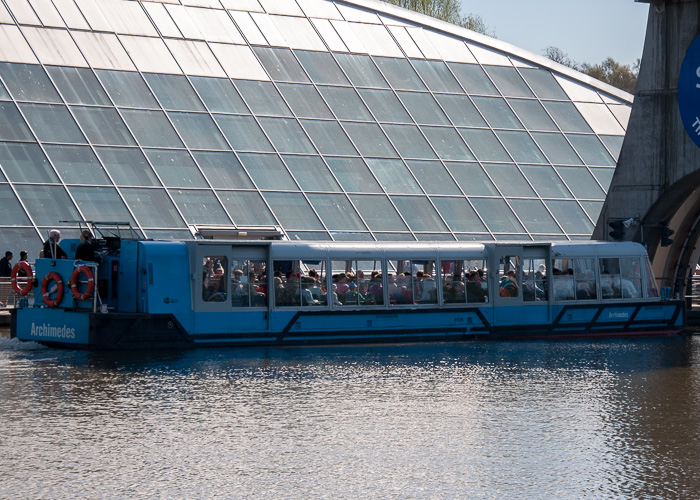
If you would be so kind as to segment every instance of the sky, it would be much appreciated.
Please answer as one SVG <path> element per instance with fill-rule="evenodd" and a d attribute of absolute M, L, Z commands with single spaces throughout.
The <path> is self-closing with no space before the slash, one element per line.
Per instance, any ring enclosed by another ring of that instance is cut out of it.
<path fill-rule="evenodd" d="M 464 16 L 471 13 L 480 15 L 489 29 L 498 39 L 543 56 L 545 47 L 556 46 L 577 63 L 597 64 L 610 57 L 625 65 L 633 65 L 642 53 L 649 7 L 649 3 L 638 3 L 632 0 L 494 0 L 487 2 L 481 0 L 461 0 Z"/>

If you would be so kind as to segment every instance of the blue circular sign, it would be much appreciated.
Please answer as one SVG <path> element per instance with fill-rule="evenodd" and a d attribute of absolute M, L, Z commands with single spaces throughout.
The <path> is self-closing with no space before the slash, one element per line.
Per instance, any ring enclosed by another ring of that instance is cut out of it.
<path fill-rule="evenodd" d="M 678 103 L 681 116 L 685 129 L 697 146 L 700 147 L 700 34 L 694 40 L 687 51 L 680 70 L 678 86 Z"/>

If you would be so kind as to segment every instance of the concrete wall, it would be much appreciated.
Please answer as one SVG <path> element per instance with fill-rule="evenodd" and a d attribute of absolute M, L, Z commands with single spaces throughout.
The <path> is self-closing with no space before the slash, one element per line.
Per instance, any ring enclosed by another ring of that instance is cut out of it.
<path fill-rule="evenodd" d="M 694 248 L 698 235 L 694 234 L 700 212 L 700 149 L 687 133 L 682 122 L 678 102 L 678 85 L 680 69 L 687 50 L 700 31 L 700 0 L 661 0 L 650 3 L 646 37 L 634 104 L 617 166 L 606 200 L 592 238 L 602 240 L 610 239 L 608 221 L 616 219 L 638 218 L 639 222 L 626 230 L 625 239 L 647 244 L 657 276 L 687 276 L 691 265 L 693 269 L 698 256 Z M 675 232 L 673 246 L 660 248 L 661 227 L 668 224 Z"/>

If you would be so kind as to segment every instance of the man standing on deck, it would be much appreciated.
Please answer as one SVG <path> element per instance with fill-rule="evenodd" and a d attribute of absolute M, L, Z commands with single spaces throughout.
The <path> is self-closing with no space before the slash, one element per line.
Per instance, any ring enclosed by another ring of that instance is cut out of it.
<path fill-rule="evenodd" d="M 49 232 L 49 237 L 44 243 L 43 251 L 40 257 L 46 258 L 59 259 L 63 259 L 67 258 L 67 254 L 65 252 L 58 244 L 61 235 L 59 231 L 54 229 Z"/>
<path fill-rule="evenodd" d="M 9 294 L 10 279 L 12 268 L 11 261 L 13 257 L 13 253 L 10 251 L 6 251 L 5 256 L 0 259 L 0 306 L 4 306 L 7 301 L 7 298 Z"/>

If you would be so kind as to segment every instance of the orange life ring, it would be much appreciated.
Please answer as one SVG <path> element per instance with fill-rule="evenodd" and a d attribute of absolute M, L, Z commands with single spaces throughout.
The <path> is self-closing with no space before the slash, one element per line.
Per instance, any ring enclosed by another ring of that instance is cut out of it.
<path fill-rule="evenodd" d="M 95 283 L 94 282 L 94 276 L 91 269 L 88 266 L 82 265 L 75 268 L 71 276 L 71 283 L 70 285 L 73 296 L 76 300 L 82 301 L 90 298 L 94 290 Z M 78 281 L 81 273 L 85 274 L 88 283 L 86 291 L 81 294 L 78 289 Z"/>
<path fill-rule="evenodd" d="M 41 293 L 45 304 L 50 307 L 56 307 L 62 300 L 64 293 L 63 281 L 59 274 L 55 272 L 50 272 L 43 278 L 41 286 Z M 57 286 L 56 297 L 52 300 L 49 296 L 51 292 L 48 291 L 48 285 L 53 280 Z"/>
<path fill-rule="evenodd" d="M 30 265 L 25 261 L 18 261 L 13 268 L 11 274 L 11 280 L 12 287 L 16 294 L 21 296 L 25 296 L 32 290 L 33 286 L 33 272 Z M 21 269 L 25 272 L 27 279 L 25 286 L 22 289 L 17 282 L 17 275 L 20 269 Z"/>

